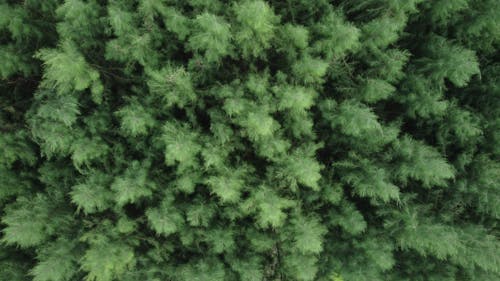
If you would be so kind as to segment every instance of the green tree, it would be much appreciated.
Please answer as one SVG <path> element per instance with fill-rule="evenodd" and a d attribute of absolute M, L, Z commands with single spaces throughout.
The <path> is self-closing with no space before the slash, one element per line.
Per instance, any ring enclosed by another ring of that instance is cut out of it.
<path fill-rule="evenodd" d="M 353 0 L 349 1 L 303 0 L 192 0 L 182 1 L 160 0 L 0 0 L 0 259 L 0 280 L 69 281 L 219 281 L 441 281 L 445 280 L 496 281 L 500 279 L 500 64 L 498 53 L 500 45 L 500 2 L 496 0 Z"/>

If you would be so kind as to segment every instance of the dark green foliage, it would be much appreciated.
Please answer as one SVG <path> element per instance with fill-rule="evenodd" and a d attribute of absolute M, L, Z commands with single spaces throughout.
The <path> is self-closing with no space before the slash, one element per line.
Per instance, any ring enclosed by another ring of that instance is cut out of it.
<path fill-rule="evenodd" d="M 377 281 L 500 280 L 500 58 L 500 0 L 353 0 L 349 1 L 295 0 L 280 1 L 168 0 L 30 0 L 22 1 L 0 0 L 0 280 L 16 281 L 139 281 L 225 281 Z"/>

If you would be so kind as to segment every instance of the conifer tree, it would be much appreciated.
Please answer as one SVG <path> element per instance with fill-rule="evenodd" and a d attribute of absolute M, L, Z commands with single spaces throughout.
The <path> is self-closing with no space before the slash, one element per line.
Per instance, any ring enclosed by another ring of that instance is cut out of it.
<path fill-rule="evenodd" d="M 21 281 L 165 281 L 387 281 L 433 280 L 495 281 L 500 279 L 500 60 L 500 2 L 496 0 L 352 0 L 348 1 L 304 0 L 192 0 L 182 1 L 160 0 L 0 0 L 0 267 L 0 280 Z"/>

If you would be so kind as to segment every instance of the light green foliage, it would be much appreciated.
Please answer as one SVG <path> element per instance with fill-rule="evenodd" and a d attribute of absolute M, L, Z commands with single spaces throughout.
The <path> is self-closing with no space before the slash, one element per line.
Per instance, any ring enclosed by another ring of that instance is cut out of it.
<path fill-rule="evenodd" d="M 66 0 L 54 11 L 61 20 L 57 25 L 57 32 L 64 38 L 72 41 L 75 40 L 80 44 L 84 45 L 82 47 L 92 46 L 94 44 L 93 40 L 102 30 L 99 21 L 99 13 L 101 8 L 96 1 Z"/>
<path fill-rule="evenodd" d="M 376 116 L 369 108 L 365 107 L 360 104 L 350 103 L 344 103 L 340 105 L 338 118 L 336 121 L 342 128 L 343 133 L 353 136 L 360 136 L 364 133 L 368 131 L 381 131 L 381 127 L 377 120 L 376 121 Z"/>
<path fill-rule="evenodd" d="M 377 18 L 369 22 L 362 27 L 363 35 L 362 39 L 365 43 L 367 47 L 376 48 L 383 48 L 394 42 L 399 38 L 398 34 L 404 27 L 406 23 L 404 17 L 402 18 L 384 16 L 384 17 Z"/>
<path fill-rule="evenodd" d="M 393 251 L 395 250 L 392 242 L 386 241 L 382 239 L 372 239 L 370 238 L 359 243 L 356 247 L 366 255 L 367 260 L 369 260 L 373 266 L 377 268 L 383 272 L 388 270 L 392 268 L 396 263 L 395 256 L 394 258 Z"/>
<path fill-rule="evenodd" d="M 151 223 L 153 229 L 159 234 L 168 235 L 177 232 L 177 224 L 182 222 L 182 217 L 177 214 L 169 214 L 162 209 L 158 210 L 159 209 L 151 209 L 146 212 L 148 219 Z"/>
<path fill-rule="evenodd" d="M 344 281 L 344 280 L 339 274 L 335 273 L 333 275 L 332 273 L 331 280 L 334 281 Z"/>
<path fill-rule="evenodd" d="M 35 153 L 30 145 L 26 141 L 26 136 L 25 132 L 20 131 L 16 133 L 5 133 L 0 136 L 0 153 L 2 156 L 0 164 L 0 167 L 11 167 L 17 161 L 27 164 L 33 164 L 36 160 Z"/>
<path fill-rule="evenodd" d="M 60 96 L 53 92 L 48 91 L 43 94 L 45 95 L 40 95 L 40 97 L 45 99 L 42 103 L 37 109 L 36 118 L 39 119 L 51 120 L 60 123 L 65 126 L 69 127 L 75 123 L 80 112 L 79 110 L 77 98 L 76 96 L 70 94 L 66 95 L 60 95 Z"/>
<path fill-rule="evenodd" d="M 284 210 L 293 206 L 295 204 L 291 200 L 281 197 L 268 187 L 262 186 L 253 191 L 251 196 L 243 206 L 246 211 L 256 211 L 258 215 L 257 216 L 257 222 L 260 226 L 264 228 L 271 227 L 278 227 L 282 226 L 287 216 Z"/>
<path fill-rule="evenodd" d="M 340 170 L 338 173 L 342 175 L 341 178 L 347 184 L 352 185 L 356 194 L 362 197 L 374 198 L 378 198 L 383 201 L 387 201 L 399 198 L 399 188 L 390 182 L 390 177 L 386 169 L 382 167 L 378 167 L 375 163 L 371 162 L 366 159 L 361 159 L 353 154 L 352 161 L 334 163 L 334 167 Z"/>
<path fill-rule="evenodd" d="M 436 37 L 431 40 L 429 48 L 429 54 L 430 58 L 423 58 L 419 61 L 422 65 L 421 70 L 422 72 L 431 76 L 437 81 L 441 81 L 446 78 L 450 80 L 455 86 L 460 87 L 466 86 L 472 76 L 480 73 L 478 61 L 474 52 L 446 41 L 443 37 Z"/>
<path fill-rule="evenodd" d="M 231 40 L 230 25 L 223 20 L 212 14 L 205 13 L 197 17 L 195 21 L 195 24 L 199 32 L 194 32 L 189 39 L 189 48 L 195 51 L 200 51 L 204 53 L 204 56 L 207 62 L 217 62 L 226 55 L 230 54 L 232 49 Z"/>
<path fill-rule="evenodd" d="M 316 266 L 317 260 L 316 256 L 291 253 L 292 254 L 287 254 L 283 256 L 283 266 L 289 274 L 289 278 L 293 280 L 304 281 L 310 281 L 314 280 L 318 270 L 318 267 Z"/>
<path fill-rule="evenodd" d="M 132 248 L 119 242 L 106 241 L 104 242 L 92 245 L 86 250 L 81 262 L 82 269 L 88 272 L 88 274 L 85 279 L 89 281 L 111 281 L 121 277 L 134 266 L 135 260 L 134 252 Z"/>
<path fill-rule="evenodd" d="M 187 211 L 186 215 L 186 219 L 188 223 L 192 226 L 201 226 L 208 227 L 209 224 L 214 215 L 215 211 L 213 207 L 214 206 L 209 206 L 200 203 L 200 204 L 195 205 Z"/>
<path fill-rule="evenodd" d="M 359 44 L 360 30 L 351 24 L 347 23 L 340 12 L 330 12 L 327 16 L 323 17 L 321 22 L 320 22 L 315 26 L 314 31 L 322 38 L 316 41 L 313 46 L 314 51 L 324 55 L 327 60 L 337 59 L 349 52 L 357 51 Z"/>
<path fill-rule="evenodd" d="M 37 255 L 38 264 L 34 267 L 30 273 L 33 277 L 33 281 L 60 281 L 67 280 L 73 277 L 77 269 L 77 257 L 74 253 L 74 249 L 75 245 L 70 240 L 60 239 L 50 244 Z"/>
<path fill-rule="evenodd" d="M 500 187 L 499 183 L 500 177 L 499 169 L 500 165 L 483 155 L 480 155 L 472 164 L 476 167 L 470 172 L 473 176 L 474 180 L 470 186 L 470 193 L 475 195 L 472 200 L 474 205 L 477 206 L 479 212 L 491 215 L 496 218 L 500 218 L 500 207 L 497 203 L 500 198 L 500 194 L 498 191 Z"/>
<path fill-rule="evenodd" d="M 361 233 L 366 230 L 367 224 L 363 217 L 362 213 L 360 212 L 351 204 L 344 203 L 341 207 L 342 207 L 340 212 L 336 212 L 332 214 L 330 218 L 333 224 L 338 225 L 346 232 L 352 235 L 357 235 Z"/>
<path fill-rule="evenodd" d="M 292 153 L 286 159 L 282 164 L 283 166 L 282 171 L 283 175 L 289 183 L 291 188 L 294 189 L 297 187 L 297 184 L 301 184 L 310 188 L 316 191 L 320 189 L 318 182 L 321 178 L 320 172 L 323 166 L 314 159 L 313 160 L 314 150 L 298 149 Z"/>
<path fill-rule="evenodd" d="M 498 227 L 500 216 L 500 65 L 498 61 L 500 2 L 496 0 L 286 0 L 184 0 L 28 0 L 22 1 L 0 0 L 0 239 L 0 281 L 378 281 L 500 281 L 500 248 Z"/>
<path fill-rule="evenodd" d="M 463 246 L 458 248 L 458 255 L 451 257 L 459 264 L 466 266 L 470 264 L 474 264 L 483 270 L 498 273 L 499 271 L 498 267 L 500 262 L 498 254 L 497 254 L 500 249 L 500 244 L 495 236 L 487 233 L 485 229 L 478 225 L 473 224 L 464 226 L 462 229 L 456 229 L 460 240 Z M 478 240 L 478 236 L 482 237 L 482 239 Z"/>
<path fill-rule="evenodd" d="M 455 174 L 453 167 L 446 162 L 436 150 L 420 142 L 404 137 L 402 140 L 397 142 L 394 147 L 396 156 L 401 158 L 395 170 L 395 175 L 399 180 L 404 181 L 408 180 L 410 178 L 422 181 L 424 187 L 430 187 L 433 185 L 446 185 L 446 180 L 454 178 Z"/>
<path fill-rule="evenodd" d="M 152 5 L 158 6 L 156 8 L 161 15 L 165 24 L 167 29 L 171 32 L 175 33 L 180 40 L 184 40 L 191 31 L 188 24 L 189 20 L 190 19 L 185 16 L 179 11 L 172 7 L 162 6 L 163 4 L 159 1 L 153 0 L 155 1 L 140 1 L 146 6 L 148 2 L 158 2 Z M 151 17 L 151 13 L 145 13 L 147 17 Z M 152 17 L 147 19 L 152 20 Z"/>
<path fill-rule="evenodd" d="M 37 55 L 44 63 L 46 70 L 44 73 L 44 86 L 48 88 L 55 88 L 60 95 L 64 95 L 69 93 L 74 90 L 81 91 L 90 88 L 93 98 L 96 103 L 100 102 L 102 98 L 103 86 L 99 78 L 99 73 L 86 62 L 84 57 L 78 52 L 75 45 L 69 41 L 64 41 L 59 49 L 45 49 L 40 51 Z"/>
<path fill-rule="evenodd" d="M 108 152 L 108 147 L 101 139 L 97 138 L 93 139 L 88 139 L 84 138 L 75 141 L 72 145 L 72 155 L 71 157 L 73 161 L 74 166 L 79 169 L 84 165 L 88 167 L 93 160 L 97 160 L 104 157 Z"/>
<path fill-rule="evenodd" d="M 262 263 L 260 259 L 256 257 L 246 259 L 235 259 L 231 260 L 231 268 L 238 273 L 241 280 L 244 281 L 257 281 L 262 280 L 264 273 L 263 275 Z"/>
<path fill-rule="evenodd" d="M 298 87 L 288 86 L 283 88 L 277 87 L 275 91 L 280 101 L 278 107 L 281 110 L 289 110 L 296 114 L 299 114 L 307 110 L 314 104 L 314 100 L 317 95 L 317 93 L 309 89 L 302 87 Z"/>
<path fill-rule="evenodd" d="M 8 226 L 3 229 L 3 235 L 2 242 L 9 244 L 16 244 L 22 247 L 29 247 L 37 245 L 45 241 L 53 232 L 55 226 L 50 224 L 51 207 L 47 197 L 41 194 L 34 198 L 19 197 L 14 204 L 9 205 L 4 216 L 2 218 L 2 223 Z"/>
<path fill-rule="evenodd" d="M 250 139 L 254 141 L 257 141 L 271 137 L 273 134 L 279 127 L 278 123 L 266 112 L 263 110 L 253 112 L 249 112 L 246 116 L 242 121 L 242 126 L 246 128 L 247 133 Z"/>
<path fill-rule="evenodd" d="M 302 26 L 297 26 L 289 24 L 286 24 L 283 28 L 282 33 L 284 33 L 280 36 L 283 36 L 285 40 L 284 44 L 288 45 L 283 47 L 286 48 L 290 46 L 287 44 L 290 44 L 296 48 L 302 50 L 308 47 L 309 43 L 309 37 L 310 37 L 308 29 Z"/>
<path fill-rule="evenodd" d="M 193 264 L 183 266 L 179 271 L 178 278 L 183 281 L 203 281 L 220 280 L 224 280 L 226 275 L 222 264 L 212 259 L 208 259 L 206 260 L 201 260 Z M 201 275 L 200 272 L 204 272 Z"/>
<path fill-rule="evenodd" d="M 453 256 L 457 255 L 459 244 L 458 236 L 453 230 L 448 227 L 439 225 L 430 225 L 428 226 L 424 225 L 422 226 L 417 226 L 409 231 L 402 233 L 398 239 L 400 247 L 404 248 L 411 248 L 417 250 L 420 254 L 425 255 L 429 253 L 435 256 L 439 259 L 444 259 L 449 256 Z"/>
<path fill-rule="evenodd" d="M 465 146 L 470 142 L 474 142 L 478 141 L 482 134 L 481 126 L 478 121 L 470 111 L 460 109 L 459 107 L 454 106 L 450 106 L 448 111 L 446 112 L 445 119 L 441 122 L 440 127 L 440 134 L 437 136 L 441 143 L 451 142 L 451 141 L 455 142 L 459 145 Z"/>
<path fill-rule="evenodd" d="M 205 234 L 205 239 L 211 246 L 215 254 L 219 254 L 227 252 L 228 253 L 234 252 L 236 245 L 234 238 L 234 232 L 230 229 L 215 229 Z"/>
<path fill-rule="evenodd" d="M 296 250 L 303 254 L 318 254 L 322 251 L 323 247 L 323 240 L 322 236 L 326 234 L 327 230 L 321 223 L 317 218 L 308 218 L 298 214 L 295 218 L 291 219 L 292 226 L 291 232 L 295 234 L 293 235 L 294 239 L 293 244 Z"/>
<path fill-rule="evenodd" d="M 271 46 L 271 40 L 275 32 L 275 25 L 278 21 L 278 17 L 274 13 L 270 6 L 265 2 L 261 0 L 250 0 L 234 5 L 234 11 L 238 25 L 235 37 L 236 44 L 241 50 L 242 56 L 245 58 L 259 57 L 263 56 L 264 51 Z"/>
<path fill-rule="evenodd" d="M 80 183 L 72 187 L 72 191 L 70 193 L 72 202 L 77 205 L 77 210 L 82 210 L 86 214 L 102 211 L 111 206 L 111 200 L 113 199 L 113 195 L 111 191 L 108 187 L 111 183 L 111 177 L 102 173 L 94 173 L 89 177 L 88 177 Z"/>
<path fill-rule="evenodd" d="M 137 101 L 133 100 L 127 105 L 122 108 L 115 114 L 120 117 L 121 121 L 121 128 L 126 136 L 134 137 L 147 134 L 149 129 L 155 125 L 155 120 L 153 116 L 141 105 Z"/>
<path fill-rule="evenodd" d="M 154 231 L 158 234 L 167 236 L 174 233 L 178 232 L 183 225 L 185 220 L 182 214 L 174 206 L 171 198 L 167 197 L 161 201 L 160 206 L 153 208 L 149 208 L 146 212 L 146 216 L 150 225 Z"/>
<path fill-rule="evenodd" d="M 186 72 L 184 68 L 181 67 L 177 68 L 172 66 L 168 66 L 158 71 L 150 70 L 147 71 L 149 78 L 147 82 L 150 91 L 166 108 L 176 105 L 180 107 L 183 107 L 194 100 L 195 96 L 190 74 Z"/>
<path fill-rule="evenodd" d="M 242 191 L 245 187 L 245 181 L 244 177 L 245 173 L 245 169 L 241 169 L 239 170 L 230 170 L 224 171 L 219 175 L 212 176 L 208 177 L 206 181 L 207 185 L 212 191 L 215 194 L 221 199 L 221 202 L 225 202 L 232 203 L 239 201 Z"/>
<path fill-rule="evenodd" d="M 324 61 L 320 59 L 314 58 L 309 56 L 305 56 L 300 59 L 294 63 L 292 67 L 292 71 L 298 81 L 308 84 L 311 83 L 319 83 L 324 80 L 322 79 L 325 75 L 328 67 L 328 64 Z"/>
<path fill-rule="evenodd" d="M 432 116 L 441 116 L 445 113 L 448 106 L 448 102 L 442 99 L 443 92 L 441 88 L 422 76 L 416 76 L 410 75 L 402 88 L 405 95 L 397 98 L 404 102 L 408 107 L 407 111 L 411 118 L 419 117 L 428 118 Z"/>
<path fill-rule="evenodd" d="M 110 187 L 115 193 L 115 200 L 118 205 L 122 206 L 128 203 L 133 203 L 144 197 L 150 197 L 152 194 L 152 190 L 156 185 L 148 180 L 148 168 L 150 164 L 146 162 L 133 161 L 123 174 L 115 178 Z"/>
<path fill-rule="evenodd" d="M 403 71 L 409 59 L 410 53 L 404 50 L 396 49 L 389 49 L 383 51 L 377 50 L 373 50 L 370 55 L 374 57 L 372 57 L 373 61 L 366 62 L 374 68 L 367 71 L 368 74 L 385 79 L 386 81 L 390 83 L 398 81 L 406 75 Z"/>
<path fill-rule="evenodd" d="M 116 2 L 109 6 L 108 7 L 109 22 L 113 29 L 115 34 L 120 37 L 121 36 L 125 36 L 129 35 L 134 32 L 133 24 L 134 22 L 134 14 L 122 9 Z"/>
<path fill-rule="evenodd" d="M 180 124 L 168 123 L 163 128 L 163 132 L 162 139 L 165 144 L 165 162 L 169 165 L 179 164 L 179 169 L 183 169 L 185 167 L 197 166 L 197 155 L 201 149 L 201 145 L 197 142 L 198 135 L 187 127 Z"/>
<path fill-rule="evenodd" d="M 375 79 L 367 79 L 363 86 L 360 90 L 361 91 L 362 99 L 368 103 L 373 103 L 382 100 L 386 99 L 393 94 L 396 89 L 390 84 L 383 80 Z"/>

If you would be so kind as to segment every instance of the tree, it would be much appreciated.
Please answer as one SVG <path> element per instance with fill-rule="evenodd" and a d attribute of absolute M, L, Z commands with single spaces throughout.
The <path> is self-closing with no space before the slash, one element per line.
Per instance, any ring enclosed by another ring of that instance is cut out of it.
<path fill-rule="evenodd" d="M 494 0 L 360 0 L 346 1 L 306 0 L 176 1 L 152 0 L 101 1 L 95 0 L 0 0 L 0 275 L 0 280 L 69 281 L 126 281 L 145 280 L 200 281 L 229 280 L 255 281 L 498 280 L 500 276 L 499 220 L 500 216 L 500 65 L 498 60 L 500 3 Z"/>

